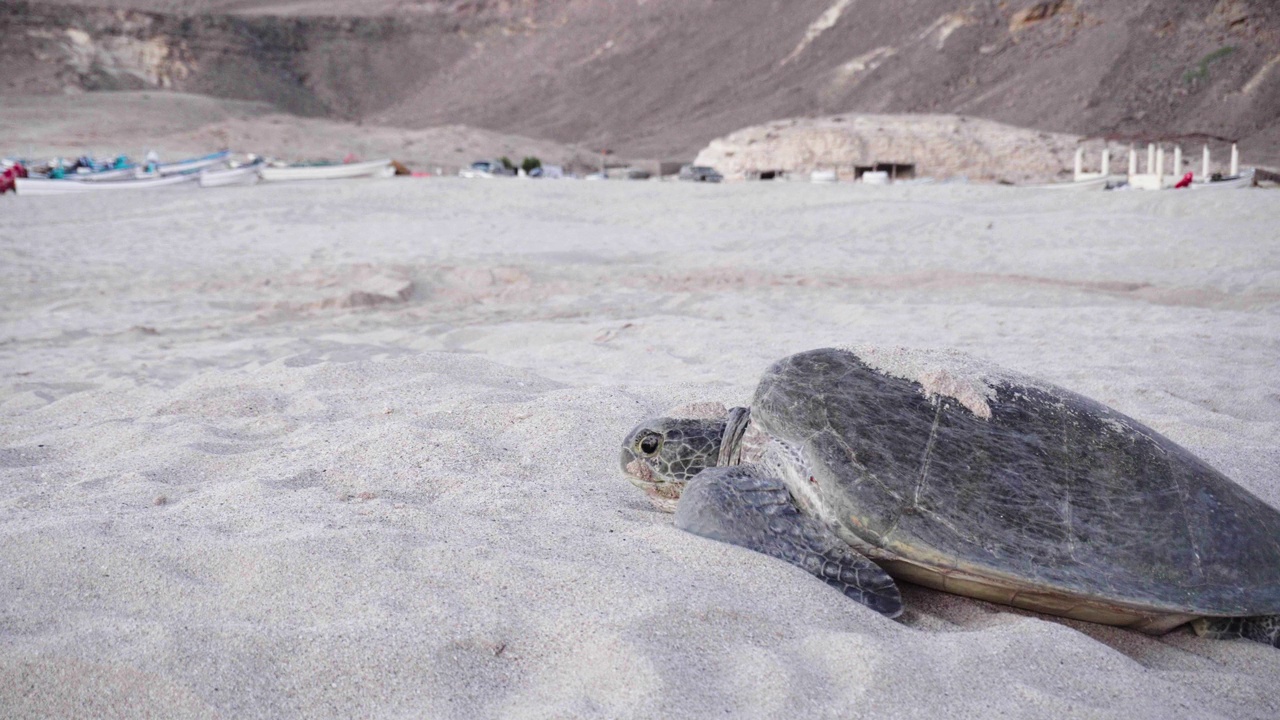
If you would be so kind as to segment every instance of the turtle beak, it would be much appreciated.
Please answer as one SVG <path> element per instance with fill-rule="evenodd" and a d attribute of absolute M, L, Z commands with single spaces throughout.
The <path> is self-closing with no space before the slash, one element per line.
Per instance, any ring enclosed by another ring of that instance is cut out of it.
<path fill-rule="evenodd" d="M 650 502 L 657 509 L 664 512 L 674 512 L 684 484 L 668 482 L 657 476 L 647 462 L 630 451 L 624 448 L 620 457 L 620 463 L 628 481 L 638 488 L 644 491 Z"/>
<path fill-rule="evenodd" d="M 622 469 L 631 483 L 642 489 L 651 490 L 659 483 L 650 466 L 628 449 L 624 448 L 621 453 L 620 462 Z"/>

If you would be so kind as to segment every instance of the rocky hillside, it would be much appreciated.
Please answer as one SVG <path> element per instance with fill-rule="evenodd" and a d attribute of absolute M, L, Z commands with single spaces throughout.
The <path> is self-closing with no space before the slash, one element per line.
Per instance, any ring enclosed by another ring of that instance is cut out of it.
<path fill-rule="evenodd" d="M 957 113 L 1061 133 L 1141 139 L 1194 134 L 1239 139 L 1248 159 L 1280 164 L 1280 4 L 1270 0 L 902 0 L 892 3 L 852 0 L 477 0 L 464 1 L 359 0 L 85 0 L 69 3 L 6 0 L 0 8 L 0 94 L 60 93 L 77 90 L 163 88 L 243 100 L 268 100 L 291 112 L 412 128 L 459 123 L 651 158 L 688 158 L 717 136 L 779 118 L 847 113 Z"/>

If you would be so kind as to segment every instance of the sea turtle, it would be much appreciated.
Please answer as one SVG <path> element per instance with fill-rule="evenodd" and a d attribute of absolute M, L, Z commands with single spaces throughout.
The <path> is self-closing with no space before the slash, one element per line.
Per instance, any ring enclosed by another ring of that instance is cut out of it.
<path fill-rule="evenodd" d="M 854 599 L 891 618 L 903 612 L 897 580 L 1045 613 L 1161 634 L 1189 622 L 1202 636 L 1247 638 L 1280 646 L 1280 512 L 1156 431 L 1093 400 L 955 353 L 864 348 L 810 350 L 778 361 L 764 373 L 750 407 L 728 410 L 716 417 L 651 419 L 639 424 L 625 437 L 620 461 L 626 474 L 662 510 L 674 511 L 676 526 L 698 535 L 746 547 L 798 565 Z"/>

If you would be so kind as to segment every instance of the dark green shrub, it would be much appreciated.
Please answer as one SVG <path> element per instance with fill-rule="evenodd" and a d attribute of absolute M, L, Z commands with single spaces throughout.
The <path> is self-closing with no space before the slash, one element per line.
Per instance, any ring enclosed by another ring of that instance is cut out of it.
<path fill-rule="evenodd" d="M 1189 69 L 1183 73 L 1182 79 L 1184 83 L 1193 84 L 1207 80 L 1209 72 L 1209 68 L 1211 64 L 1232 54 L 1238 49 L 1234 46 L 1225 46 L 1207 54 L 1199 60 L 1195 67 Z"/>

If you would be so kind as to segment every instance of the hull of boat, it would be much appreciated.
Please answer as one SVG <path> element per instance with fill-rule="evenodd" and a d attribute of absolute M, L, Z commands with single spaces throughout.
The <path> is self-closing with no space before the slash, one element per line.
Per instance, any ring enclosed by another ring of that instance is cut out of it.
<path fill-rule="evenodd" d="M 198 182 L 200 186 L 205 188 L 256 184 L 260 179 L 259 173 L 262 167 L 261 162 L 247 166 L 223 170 L 207 170 L 201 173 Z"/>
<path fill-rule="evenodd" d="M 180 185 L 197 180 L 197 175 L 175 175 L 175 176 L 105 182 L 89 182 L 67 179 L 19 178 L 16 181 L 16 189 L 19 195 L 55 195 L 148 189 Z"/>
<path fill-rule="evenodd" d="M 160 175 L 165 176 L 180 174 L 184 174 L 206 169 L 225 164 L 230 156 L 230 151 L 224 151 L 200 157 L 167 163 L 160 163 L 156 168 Z"/>
<path fill-rule="evenodd" d="M 135 178 L 139 176 L 141 169 L 133 167 L 128 167 L 88 173 L 71 175 L 70 179 L 85 182 L 102 182 L 107 181 L 111 182 Z"/>
<path fill-rule="evenodd" d="M 1108 186 L 1110 179 L 1109 177 L 1099 177 L 1090 179 L 1070 182 L 1068 182 L 1029 186 L 1038 189 L 1074 191 L 1086 191 L 1105 190 Z"/>
<path fill-rule="evenodd" d="M 1254 176 L 1251 174 L 1221 180 L 1198 183 L 1194 183 L 1188 187 L 1197 190 L 1218 190 L 1241 189 L 1253 186 Z"/>
<path fill-rule="evenodd" d="M 388 159 L 355 163 L 309 166 L 271 167 L 263 167 L 260 172 L 262 179 L 268 181 L 317 180 L 389 176 L 395 172 L 389 159 Z"/>

